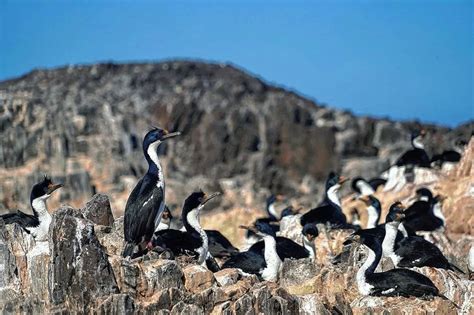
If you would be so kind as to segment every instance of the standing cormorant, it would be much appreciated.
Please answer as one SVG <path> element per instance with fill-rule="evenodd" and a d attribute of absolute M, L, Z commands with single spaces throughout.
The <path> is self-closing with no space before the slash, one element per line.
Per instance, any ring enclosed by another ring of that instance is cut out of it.
<path fill-rule="evenodd" d="M 421 188 L 416 191 L 416 193 L 418 200 L 408 207 L 405 212 L 405 218 L 403 222 L 404 227 L 413 231 L 433 231 L 445 227 L 445 218 L 441 210 L 441 205 L 442 197 L 438 197 L 434 198 L 432 192 L 427 188 Z"/>
<path fill-rule="evenodd" d="M 233 256 L 223 264 L 222 268 L 236 268 L 240 269 L 244 272 L 258 275 L 262 279 L 268 281 L 276 281 L 278 277 L 278 273 L 282 262 L 276 250 L 276 235 L 272 228 L 269 225 L 262 222 L 258 222 L 252 227 L 241 226 L 241 228 L 250 229 L 259 236 L 263 238 L 264 244 L 264 250 L 262 254 L 260 251 L 248 251 L 242 252 Z"/>
<path fill-rule="evenodd" d="M 48 211 L 46 202 L 54 191 L 63 186 L 60 184 L 54 184 L 50 177 L 45 176 L 43 180 L 33 186 L 30 195 L 30 204 L 32 209 L 33 215 L 24 213 L 18 210 L 16 213 L 11 213 L 0 216 L 3 220 L 5 224 L 11 224 L 16 223 L 22 227 L 27 232 L 32 234 L 36 241 L 42 241 L 46 240 L 52 218 Z"/>
<path fill-rule="evenodd" d="M 300 218 L 301 225 L 304 226 L 309 223 L 318 224 L 329 224 L 333 228 L 345 228 L 352 227 L 347 222 L 345 216 L 342 211 L 341 204 L 339 199 L 338 192 L 341 186 L 347 179 L 332 172 L 331 171 L 326 182 L 326 189 L 325 204 L 309 211 Z"/>
<path fill-rule="evenodd" d="M 406 166 L 406 165 L 423 167 L 430 168 L 430 160 L 424 148 L 423 140 L 426 134 L 425 130 L 420 130 L 422 131 L 413 132 L 411 136 L 411 143 L 413 148 L 407 151 L 396 161 L 395 165 L 398 166 Z"/>
<path fill-rule="evenodd" d="M 180 135 L 179 131 L 171 133 L 163 129 L 158 128 L 154 128 L 145 135 L 143 142 L 143 149 L 144 155 L 148 164 L 148 171 L 139 181 L 129 196 L 125 209 L 124 224 L 124 229 L 125 245 L 122 253 L 123 257 L 129 257 L 141 251 L 146 247 L 151 247 L 150 243 L 153 233 L 158 226 L 165 206 L 165 184 L 163 172 L 158 158 L 157 149 L 162 142 L 173 137 Z"/>

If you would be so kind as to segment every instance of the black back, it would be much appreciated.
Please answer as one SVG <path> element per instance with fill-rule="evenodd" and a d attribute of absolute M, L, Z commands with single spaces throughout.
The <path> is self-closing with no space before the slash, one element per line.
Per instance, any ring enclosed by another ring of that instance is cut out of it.
<path fill-rule="evenodd" d="M 278 255 L 282 261 L 287 258 L 294 259 L 298 259 L 305 258 L 309 257 L 309 252 L 302 246 L 298 244 L 290 239 L 284 237 L 276 236 L 276 249 Z M 250 246 L 249 250 L 258 253 L 262 256 L 264 253 L 265 245 L 263 240 L 262 240 Z"/>

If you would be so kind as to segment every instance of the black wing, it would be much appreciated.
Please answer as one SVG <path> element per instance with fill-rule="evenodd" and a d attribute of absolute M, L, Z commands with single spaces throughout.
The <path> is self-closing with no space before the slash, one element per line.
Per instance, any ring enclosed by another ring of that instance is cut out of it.
<path fill-rule="evenodd" d="M 164 210 L 164 206 L 163 189 L 156 187 L 156 181 L 150 176 L 145 175 L 138 183 L 133 190 L 126 204 L 124 222 L 124 234 L 126 242 L 138 244 L 143 241 L 149 241 L 153 234 L 155 226 L 155 220 L 158 215 L 162 215 L 158 212 Z"/>
<path fill-rule="evenodd" d="M 223 264 L 222 269 L 227 268 L 238 268 L 247 273 L 255 274 L 260 275 L 261 270 L 266 267 L 266 263 L 263 255 L 261 255 L 255 252 L 248 251 L 240 253 L 233 256 Z"/>
<path fill-rule="evenodd" d="M 393 269 L 388 271 L 379 273 L 374 273 L 367 276 L 367 279 L 370 284 L 374 286 L 372 295 L 396 296 L 398 295 L 407 297 L 410 296 L 420 297 L 425 296 L 438 296 L 439 291 L 430 279 L 423 275 L 414 271 L 406 269 Z"/>
<path fill-rule="evenodd" d="M 238 253 L 240 251 L 235 247 L 233 246 L 227 238 L 218 231 L 214 230 L 205 230 L 208 237 L 209 251 L 213 257 L 221 258 L 226 257 L 232 254 Z"/>
<path fill-rule="evenodd" d="M 173 252 L 174 255 L 192 254 L 192 253 L 196 254 L 195 250 L 203 245 L 198 235 L 192 234 L 188 232 L 181 231 L 172 229 L 168 229 L 155 232 L 153 239 L 153 246 L 159 246 L 163 248 L 168 249 Z"/>
<path fill-rule="evenodd" d="M 283 237 L 276 237 L 276 249 L 278 255 L 282 261 L 287 258 L 294 259 L 298 259 L 305 258 L 309 257 L 309 252 L 302 246 L 298 244 L 290 239 Z M 262 240 L 250 246 L 249 250 L 263 256 L 264 252 L 265 245 L 263 240 Z"/>
<path fill-rule="evenodd" d="M 328 223 L 335 225 L 342 225 L 346 224 L 346 220 L 345 215 L 339 212 L 341 211 L 330 204 L 326 204 L 326 205 L 312 209 L 303 215 L 300 220 L 302 227 L 308 223 L 318 224 L 321 223 L 323 224 Z"/>
<path fill-rule="evenodd" d="M 32 215 L 26 214 L 18 210 L 17 213 L 11 213 L 3 215 L 0 216 L 3 220 L 5 224 L 11 224 L 16 223 L 20 225 L 20 226 L 24 228 L 31 227 L 36 227 L 39 225 L 39 221 L 37 217 Z"/>
<path fill-rule="evenodd" d="M 430 165 L 430 160 L 425 150 L 416 148 L 407 151 L 397 160 L 396 164 L 397 166 L 412 165 L 417 165 L 423 167 L 429 167 Z"/>
<path fill-rule="evenodd" d="M 437 246 L 430 242 L 419 236 L 411 236 L 404 239 L 397 243 L 398 248 L 394 251 L 398 256 L 403 257 L 399 263 L 399 267 L 421 267 L 426 266 L 447 269 L 451 269 L 450 264 L 447 259 L 442 253 Z"/>

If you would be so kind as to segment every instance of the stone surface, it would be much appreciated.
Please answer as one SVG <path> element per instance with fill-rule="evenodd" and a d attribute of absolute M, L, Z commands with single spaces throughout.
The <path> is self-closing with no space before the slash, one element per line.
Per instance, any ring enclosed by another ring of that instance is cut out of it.
<path fill-rule="evenodd" d="M 198 265 L 192 265 L 194 266 L 189 266 L 183 269 L 184 276 L 185 280 L 185 286 L 188 291 L 195 292 L 199 292 L 209 288 L 214 284 L 215 280 L 213 273 L 206 268 L 202 266 Z"/>
<path fill-rule="evenodd" d="M 91 200 L 87 202 L 85 207 L 81 210 L 83 217 L 93 222 L 94 224 L 108 226 L 112 226 L 114 222 L 114 218 L 112 212 L 108 196 L 100 194 L 95 194 Z"/>

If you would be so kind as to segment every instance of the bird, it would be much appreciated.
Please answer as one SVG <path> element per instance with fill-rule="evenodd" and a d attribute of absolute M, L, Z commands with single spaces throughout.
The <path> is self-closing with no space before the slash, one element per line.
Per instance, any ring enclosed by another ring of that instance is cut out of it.
<path fill-rule="evenodd" d="M 51 197 L 52 193 L 63 186 L 62 184 L 55 184 L 50 177 L 44 176 L 43 180 L 35 184 L 32 188 L 30 195 L 30 205 L 32 209 L 33 215 L 27 214 L 19 210 L 15 213 L 11 213 L 2 215 L 0 217 L 4 222 L 6 224 L 17 224 L 25 231 L 33 236 L 36 241 L 43 241 L 47 239 L 50 224 L 52 220 L 51 216 L 48 211 L 46 201 Z"/>
<path fill-rule="evenodd" d="M 185 200 L 182 211 L 182 218 L 186 231 L 171 229 L 160 230 L 155 232 L 152 240 L 153 248 L 158 247 L 162 249 L 171 251 L 175 256 L 186 255 L 192 256 L 197 259 L 197 263 L 201 265 L 206 265 L 211 271 L 215 271 L 213 265 L 217 265 L 209 252 L 208 237 L 204 230 L 201 226 L 199 221 L 200 211 L 204 208 L 205 204 L 220 194 L 218 192 L 208 195 L 201 191 L 196 191 L 189 195 Z"/>
<path fill-rule="evenodd" d="M 398 159 L 395 164 L 397 166 L 406 166 L 406 165 L 430 168 L 430 161 L 429 157 L 424 148 L 423 140 L 426 135 L 425 129 L 420 131 L 416 131 L 411 134 L 411 140 L 412 148 L 401 155 Z"/>
<path fill-rule="evenodd" d="M 441 210 L 441 202 L 443 198 L 440 196 L 434 198 L 432 192 L 427 188 L 423 187 L 416 190 L 416 196 L 419 198 L 405 210 L 405 218 L 403 222 L 404 227 L 413 231 L 433 231 L 445 227 L 445 218 Z"/>
<path fill-rule="evenodd" d="M 260 278 L 266 281 L 277 281 L 278 277 L 278 273 L 282 263 L 282 261 L 277 252 L 276 234 L 270 226 L 262 222 L 257 222 L 252 226 L 240 226 L 240 228 L 247 229 L 251 229 L 256 234 L 263 238 L 264 246 L 263 253 L 258 251 L 252 251 L 248 250 L 237 254 L 233 256 L 222 265 L 222 269 L 229 268 L 237 268 L 242 270 L 243 272 L 257 275 Z"/>
<path fill-rule="evenodd" d="M 386 223 L 373 229 L 360 230 L 354 233 L 357 235 L 370 235 L 376 238 L 382 245 L 383 256 L 391 259 L 395 267 L 411 268 L 412 267 L 429 267 L 445 269 L 463 273 L 463 271 L 449 262 L 436 245 L 426 240 L 422 237 L 415 235 L 410 235 L 405 238 L 400 231 L 399 226 L 404 217 L 402 204 L 397 202 L 392 206 L 386 219 Z"/>
<path fill-rule="evenodd" d="M 361 295 L 384 296 L 423 297 L 432 297 L 441 296 L 438 289 L 429 278 L 415 271 L 407 269 L 393 269 L 383 272 L 376 273 L 375 270 L 381 259 L 382 255 L 382 246 L 377 238 L 372 235 L 354 235 L 353 240 L 361 244 L 367 249 L 368 253 L 366 260 L 357 273 L 356 277 L 358 289 Z"/>
<path fill-rule="evenodd" d="M 302 246 L 290 239 L 285 237 L 279 236 L 275 236 L 276 244 L 276 248 L 278 255 L 283 262 L 286 259 L 295 259 L 310 258 L 314 259 L 315 255 L 314 240 L 319 234 L 317 227 L 313 224 L 308 223 L 302 228 L 303 246 Z M 251 246 L 248 250 L 263 253 L 265 245 L 265 242 L 262 240 Z M 267 223 L 262 223 L 268 225 Z"/>
<path fill-rule="evenodd" d="M 254 226 L 256 222 L 261 222 L 270 223 L 270 224 L 276 233 L 279 229 L 279 225 L 276 223 L 279 221 L 277 212 L 275 206 L 275 202 L 283 200 L 284 197 L 281 195 L 277 195 L 271 194 L 266 200 L 266 205 L 265 209 L 268 217 L 260 218 L 256 219 L 253 223 Z M 247 230 L 245 237 L 246 237 L 246 241 L 247 245 L 253 244 L 261 239 L 257 235 L 250 230 Z"/>
<path fill-rule="evenodd" d="M 382 211 L 380 202 L 375 196 L 371 195 L 367 195 L 359 197 L 359 200 L 361 200 L 366 204 L 367 208 L 368 218 L 367 225 L 367 229 L 376 227 L 378 223 L 380 218 L 381 212 Z"/>
<path fill-rule="evenodd" d="M 308 223 L 319 224 L 327 224 L 334 228 L 353 228 L 347 223 L 346 218 L 342 211 L 341 204 L 338 196 L 338 192 L 342 184 L 349 180 L 332 172 L 328 176 L 326 183 L 326 188 L 325 205 L 320 206 L 309 211 L 300 217 L 300 222 L 303 227 Z"/>
<path fill-rule="evenodd" d="M 131 257 L 143 251 L 144 247 L 151 247 L 151 239 L 156 228 L 159 224 L 165 207 L 165 182 L 163 172 L 158 157 L 157 150 L 162 142 L 180 135 L 180 132 L 168 132 L 167 130 L 155 127 L 146 134 L 143 141 L 143 152 L 148 165 L 147 173 L 141 178 L 132 191 L 126 203 L 124 219 L 124 233 L 125 243 L 122 255 L 124 257 Z"/>

